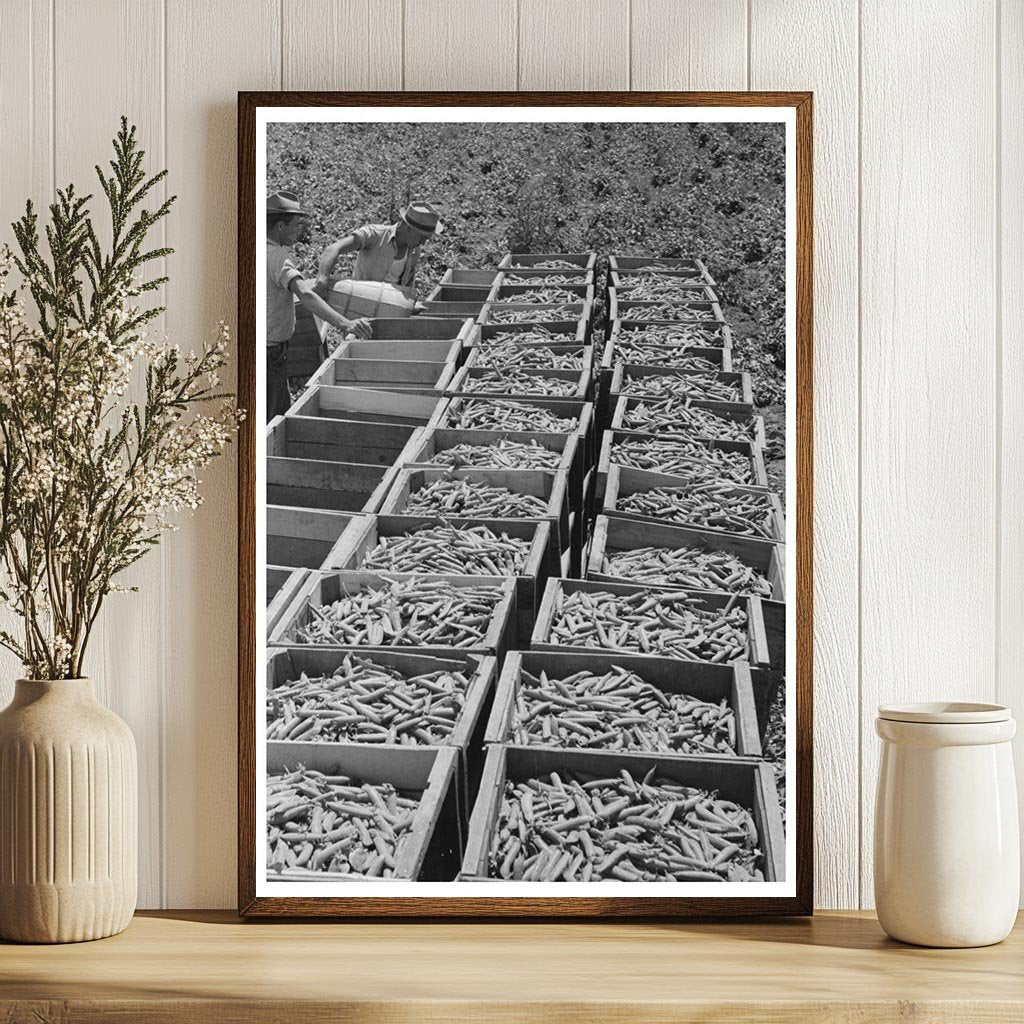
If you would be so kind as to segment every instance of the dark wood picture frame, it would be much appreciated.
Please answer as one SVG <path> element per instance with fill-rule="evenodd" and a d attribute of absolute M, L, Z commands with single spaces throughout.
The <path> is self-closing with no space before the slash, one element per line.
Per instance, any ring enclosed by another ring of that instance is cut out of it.
<path fill-rule="evenodd" d="M 789 807 L 789 826 L 796 829 L 795 897 L 541 897 L 301 897 L 257 896 L 256 873 L 256 652 L 255 417 L 249 414 L 240 430 L 238 472 L 239 576 L 238 587 L 238 902 L 240 915 L 256 917 L 332 916 L 337 917 L 723 917 L 813 914 L 813 765 L 812 761 L 813 583 L 813 454 L 812 94 L 808 92 L 407 92 L 239 92 L 238 97 L 238 402 L 244 409 L 255 410 L 256 306 L 256 116 L 259 107 L 618 106 L 649 107 L 794 107 L 796 128 L 796 347 L 794 364 L 796 372 L 796 641 L 795 724 L 796 807 Z"/>

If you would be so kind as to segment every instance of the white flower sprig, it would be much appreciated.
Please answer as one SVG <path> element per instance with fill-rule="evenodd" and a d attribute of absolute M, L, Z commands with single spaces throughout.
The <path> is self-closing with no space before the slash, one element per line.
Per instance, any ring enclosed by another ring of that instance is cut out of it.
<path fill-rule="evenodd" d="M 224 450 L 242 417 L 231 394 L 218 392 L 218 372 L 227 360 L 229 329 L 222 322 L 216 339 L 198 352 L 182 355 L 177 346 L 149 338 L 145 327 L 163 308 L 144 308 L 140 298 L 167 279 L 143 280 L 144 264 L 169 254 L 169 249 L 143 250 L 146 233 L 169 210 L 173 197 L 151 212 L 138 206 L 166 171 L 147 179 L 133 129 L 122 118 L 110 178 L 96 168 L 110 208 L 114 236 L 108 248 L 101 247 L 86 206 L 90 197 L 77 197 L 72 187 L 58 192 L 45 233 L 48 255 L 44 256 L 31 203 L 14 227 L 21 255 L 0 247 L 0 599 L 22 618 L 22 636 L 0 630 L 0 643 L 20 657 L 31 679 L 80 677 L 90 635 L 106 594 L 125 590 L 114 578 L 156 544 L 162 531 L 177 528 L 173 515 L 200 505 L 198 472 Z M 27 290 L 36 306 L 31 320 L 23 296 Z"/>

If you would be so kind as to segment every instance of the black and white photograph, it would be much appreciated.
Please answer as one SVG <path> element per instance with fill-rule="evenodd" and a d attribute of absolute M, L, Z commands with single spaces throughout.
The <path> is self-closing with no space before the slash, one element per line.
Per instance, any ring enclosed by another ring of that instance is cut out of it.
<path fill-rule="evenodd" d="M 794 896 L 795 742 L 795 115 L 788 108 L 269 108 L 256 111 L 256 537 L 255 830 L 256 896 L 314 898 L 395 896 L 731 898 Z"/>

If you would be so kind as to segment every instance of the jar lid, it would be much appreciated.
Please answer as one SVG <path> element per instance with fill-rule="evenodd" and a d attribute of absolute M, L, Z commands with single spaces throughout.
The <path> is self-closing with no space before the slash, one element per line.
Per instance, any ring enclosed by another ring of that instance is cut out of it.
<path fill-rule="evenodd" d="M 1012 717 L 1008 706 L 990 703 L 952 702 L 923 702 L 903 704 L 881 705 L 878 709 L 878 717 L 884 720 L 930 724 L 980 724 L 1007 721 Z"/>

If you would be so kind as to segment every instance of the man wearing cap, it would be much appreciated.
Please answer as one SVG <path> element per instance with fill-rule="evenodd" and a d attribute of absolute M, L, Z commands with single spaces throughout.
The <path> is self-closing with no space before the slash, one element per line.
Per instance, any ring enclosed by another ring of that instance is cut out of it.
<path fill-rule="evenodd" d="M 297 196 L 292 192 L 280 191 L 268 196 L 267 204 L 267 420 L 286 412 L 291 403 L 287 374 L 287 357 L 288 343 L 294 333 L 296 321 L 293 295 L 315 315 L 334 327 L 366 337 L 371 331 L 367 320 L 350 320 L 333 310 L 303 278 L 291 259 L 288 249 L 304 235 L 308 226 L 308 212 L 302 209 Z"/>
<path fill-rule="evenodd" d="M 415 281 L 419 246 L 426 240 L 445 230 L 437 211 L 430 203 L 415 200 L 401 210 L 398 221 L 393 224 L 368 224 L 355 230 L 327 248 L 320 260 L 316 288 L 320 294 L 326 294 L 329 287 L 329 278 L 337 258 L 344 253 L 358 252 L 352 275 L 353 279 L 385 282 L 397 286 L 408 298 L 415 298 Z"/>

